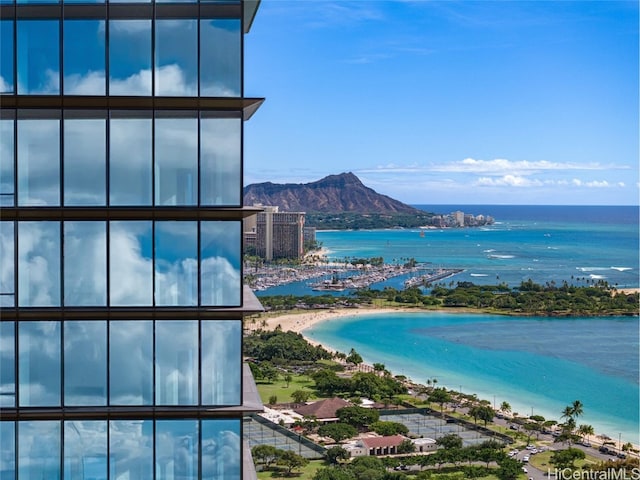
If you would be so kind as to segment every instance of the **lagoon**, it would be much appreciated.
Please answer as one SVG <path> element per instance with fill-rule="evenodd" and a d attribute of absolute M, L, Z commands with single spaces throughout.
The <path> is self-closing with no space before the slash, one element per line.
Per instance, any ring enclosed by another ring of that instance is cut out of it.
<path fill-rule="evenodd" d="M 345 353 L 354 347 L 368 363 L 381 362 L 392 372 L 405 375 L 420 384 L 436 377 L 439 385 L 453 390 L 474 393 L 498 406 L 504 401 L 510 402 L 514 412 L 524 415 L 536 414 L 558 421 L 564 407 L 576 400 L 583 402 L 585 413 L 577 422 L 593 425 L 596 431 L 640 445 L 639 354 L 639 317 L 572 318 L 508 317 L 495 315 L 436 312 L 423 312 L 354 316 L 320 323 L 304 331 L 304 336 Z"/>

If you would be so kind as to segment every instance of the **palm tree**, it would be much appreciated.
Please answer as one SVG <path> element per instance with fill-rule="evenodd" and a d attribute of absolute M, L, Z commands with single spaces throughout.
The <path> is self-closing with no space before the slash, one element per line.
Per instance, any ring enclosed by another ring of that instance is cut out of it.
<path fill-rule="evenodd" d="M 578 434 L 581 436 L 583 443 L 586 436 L 587 437 L 591 435 L 594 435 L 594 430 L 593 426 L 584 424 L 581 424 L 577 430 Z"/>
<path fill-rule="evenodd" d="M 512 410 L 511 406 L 507 401 L 504 401 L 501 403 L 500 410 L 505 413 L 510 413 Z"/>
<path fill-rule="evenodd" d="M 575 400 L 570 407 L 572 413 L 572 417 L 578 417 L 583 415 L 583 407 L 584 407 L 581 401 L 579 400 Z"/>

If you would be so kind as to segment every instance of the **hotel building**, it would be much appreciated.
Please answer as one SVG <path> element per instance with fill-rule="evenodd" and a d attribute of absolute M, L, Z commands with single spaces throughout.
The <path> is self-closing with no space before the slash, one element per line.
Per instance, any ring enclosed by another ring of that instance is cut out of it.
<path fill-rule="evenodd" d="M 148 2 L 70 0 L 0 1 L 0 480 L 70 479 L 95 480 L 236 480 L 255 477 L 251 458 L 242 441 L 242 415 L 262 409 L 249 369 L 242 365 L 242 318 L 262 309 L 254 294 L 242 285 L 242 220 L 257 210 L 243 207 L 243 122 L 251 117 L 264 99 L 243 97 L 243 43 L 258 7 L 259 0 Z"/>

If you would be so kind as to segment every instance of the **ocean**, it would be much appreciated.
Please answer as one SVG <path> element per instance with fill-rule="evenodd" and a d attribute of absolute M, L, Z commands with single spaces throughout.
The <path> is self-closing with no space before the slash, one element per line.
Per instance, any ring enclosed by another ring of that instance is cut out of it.
<path fill-rule="evenodd" d="M 330 347 L 347 352 L 353 347 L 369 362 L 383 362 L 392 372 L 404 374 L 419 382 L 435 377 L 441 386 L 478 395 L 491 401 L 508 401 L 521 415 L 534 413 L 558 420 L 562 409 L 575 400 L 582 400 L 586 413 L 578 422 L 592 424 L 597 432 L 639 443 L 639 317 L 623 317 L 553 319 L 435 313 L 423 313 L 329 321 L 304 333 Z M 418 229 L 405 229 L 358 231 L 319 231 L 317 238 L 332 260 L 382 256 L 386 263 L 405 262 L 409 257 L 436 267 L 465 269 L 461 273 L 443 282 L 469 281 L 479 284 L 506 283 L 513 287 L 526 280 L 584 285 L 603 280 L 620 288 L 640 287 L 639 248 L 639 208 L 635 206 L 516 206 L 494 205 L 415 205 L 427 211 L 446 214 L 455 211 L 493 216 L 496 221 L 492 226 L 455 229 L 425 229 L 423 237 Z M 257 295 L 288 294 L 299 295 L 312 293 L 308 285 L 301 282 L 261 291 Z M 405 278 L 398 277 L 372 286 L 402 288 Z"/>

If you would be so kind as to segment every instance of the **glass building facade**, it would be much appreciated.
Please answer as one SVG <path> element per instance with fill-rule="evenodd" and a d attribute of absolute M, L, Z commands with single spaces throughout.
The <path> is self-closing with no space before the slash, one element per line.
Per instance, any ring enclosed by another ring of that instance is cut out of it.
<path fill-rule="evenodd" d="M 115 0 L 0 0 L 0 480 L 201 480 L 239 480 L 256 476 L 242 440 L 242 415 L 261 409 L 250 374 L 242 362 L 242 318 L 262 309 L 252 292 L 242 286 L 242 220 L 256 211 L 243 206 L 243 126 L 264 99 L 243 97 L 243 45 L 260 0 L 141 1 Z"/>

